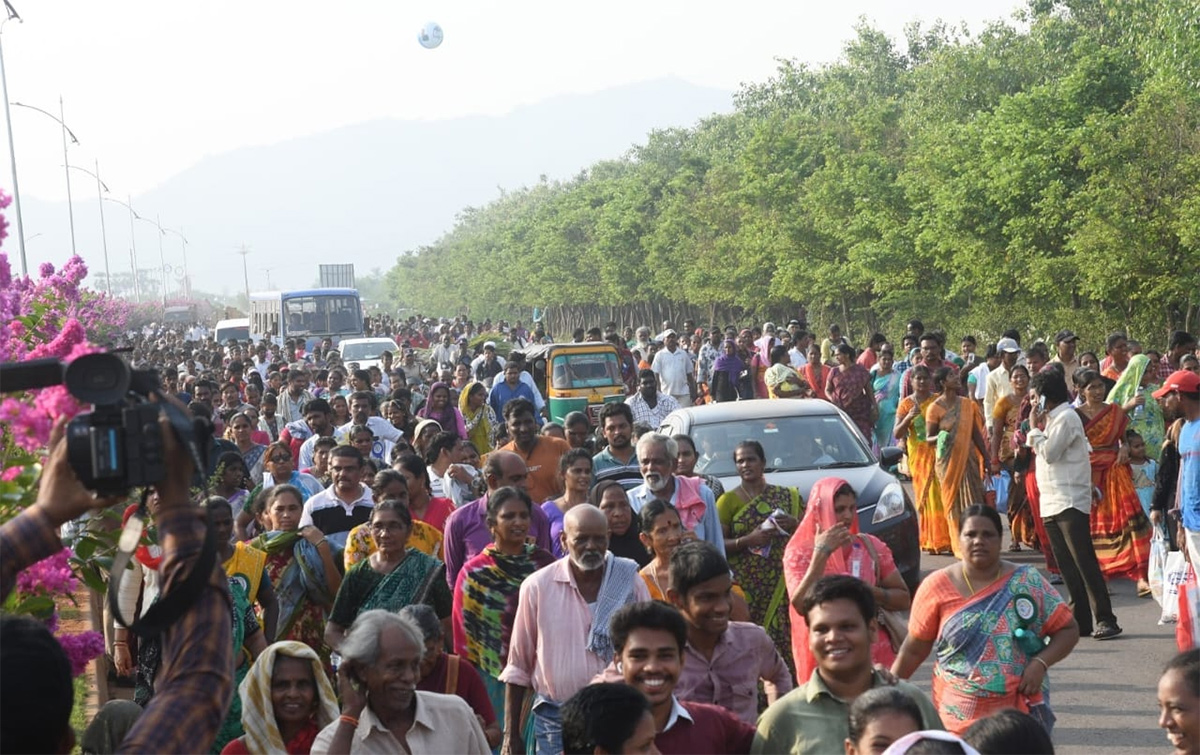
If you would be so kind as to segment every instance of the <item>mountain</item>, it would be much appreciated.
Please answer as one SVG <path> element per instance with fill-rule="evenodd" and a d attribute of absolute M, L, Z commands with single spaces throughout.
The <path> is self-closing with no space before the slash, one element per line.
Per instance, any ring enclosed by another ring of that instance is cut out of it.
<path fill-rule="evenodd" d="M 243 242 L 252 250 L 247 262 L 252 290 L 267 288 L 267 267 L 273 287 L 303 287 L 316 280 L 318 263 L 354 262 L 360 275 L 376 267 L 388 269 L 402 252 L 433 241 L 452 226 L 457 211 L 486 203 L 500 193 L 540 180 L 569 178 L 596 161 L 619 156 L 655 129 L 693 125 L 699 118 L 733 109 L 731 93 L 672 79 L 659 79 L 591 93 L 559 96 L 495 117 L 476 116 L 436 121 L 375 120 L 269 146 L 247 147 L 205 159 L 131 201 L 141 215 L 159 214 L 165 227 L 183 228 L 188 238 L 188 263 L 194 289 L 239 292 L 244 285 L 236 250 Z M 43 258 L 61 263 L 66 254 L 50 255 L 50 250 L 70 249 L 65 202 L 49 203 L 30 198 L 24 204 L 24 223 L 31 268 Z M 104 271 L 95 198 L 84 190 L 76 190 L 74 205 L 77 247 L 95 273 Z M 122 206 L 105 202 L 108 245 L 113 274 L 129 271 L 129 217 Z M 139 267 L 158 267 L 158 234 L 151 224 L 136 223 Z M 168 234 L 163 239 L 165 263 L 178 269 L 182 262 L 180 238 Z M 17 243 L 11 237 L 4 247 L 15 256 Z"/>

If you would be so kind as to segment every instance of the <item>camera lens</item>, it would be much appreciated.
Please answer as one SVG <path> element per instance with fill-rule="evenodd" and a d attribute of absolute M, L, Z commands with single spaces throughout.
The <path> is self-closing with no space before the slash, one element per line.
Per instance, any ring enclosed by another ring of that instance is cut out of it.
<path fill-rule="evenodd" d="M 131 377 L 130 369 L 120 357 L 112 354 L 96 353 L 77 358 L 68 365 L 65 377 L 65 383 L 70 393 L 81 401 L 97 405 L 113 405 L 121 402 L 129 389 Z"/>

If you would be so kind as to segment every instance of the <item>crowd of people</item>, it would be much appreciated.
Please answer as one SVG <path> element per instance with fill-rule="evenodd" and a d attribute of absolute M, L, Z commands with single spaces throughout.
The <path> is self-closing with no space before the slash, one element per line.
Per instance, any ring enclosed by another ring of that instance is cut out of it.
<path fill-rule="evenodd" d="M 1099 359 L 1069 329 L 1023 348 L 1015 330 L 986 345 L 967 335 L 950 351 L 945 335 L 912 320 L 898 342 L 877 333 L 857 350 L 834 324 L 820 339 L 801 320 L 750 328 L 680 326 L 578 329 L 572 341 L 607 341 L 617 348 L 629 398 L 603 406 L 594 429 L 582 413 L 555 420 L 524 364 L 521 348 L 551 339 L 540 325 L 374 318 L 367 326 L 402 345 L 368 370 L 342 360 L 333 343 L 216 343 L 168 331 L 130 335 L 133 363 L 160 371 L 165 399 L 213 425 L 204 495 L 189 492 L 183 456 L 169 483 L 144 491 L 125 517 L 144 504 L 153 519 L 116 600 L 124 617 L 145 613 L 171 591 L 196 556 L 199 521 L 184 515 L 193 502 L 207 510 L 223 569 L 191 619 L 154 637 L 113 629 L 108 648 L 117 674 L 132 679 L 136 707 L 105 706 L 98 726 L 127 751 L 300 752 L 796 752 L 1052 752 L 1048 674 L 1084 636 L 1106 641 L 1121 634 L 1106 580 L 1128 578 L 1147 594 L 1151 528 L 1158 528 L 1196 564 L 1200 558 L 1200 374 L 1195 337 L 1177 331 L 1159 354 L 1114 333 Z M 693 439 L 656 432 L 665 416 L 680 406 L 751 399 L 829 401 L 842 410 L 876 451 L 897 445 L 906 452 L 897 473 L 911 477 L 923 551 L 956 557 L 910 593 L 885 542 L 858 529 L 857 490 L 838 476 L 823 477 L 808 492 L 769 483 L 763 446 L 749 439 L 733 449 L 736 489 L 698 471 Z M 76 483 L 56 439 L 45 474 L 69 506 L 44 482 L 38 505 L 3 528 L 5 593 L 17 566 L 62 547 L 52 530 L 95 504 Z M 1161 724 L 1180 753 L 1200 747 L 1200 660 L 1193 648 L 1171 662 L 1160 684 Z M 203 707 L 187 709 L 186 673 L 209 680 Z M 934 653 L 932 697 L 905 680 Z M 1040 550 L 1047 572 L 1003 559 L 1008 551 Z M 34 630 L 5 618 L 5 678 L 11 680 L 9 639 Z M 20 726 L 4 694 L 4 751 Z"/>

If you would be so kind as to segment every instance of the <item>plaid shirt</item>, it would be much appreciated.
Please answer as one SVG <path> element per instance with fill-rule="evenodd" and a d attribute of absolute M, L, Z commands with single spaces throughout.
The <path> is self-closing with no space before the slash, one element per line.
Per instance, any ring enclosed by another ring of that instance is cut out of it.
<path fill-rule="evenodd" d="M 633 415 L 634 423 L 642 422 L 650 426 L 655 432 L 669 413 L 680 408 L 678 401 L 671 396 L 659 391 L 657 395 L 656 407 L 651 408 L 639 392 L 626 399 L 625 403 L 630 406 Z"/>
<path fill-rule="evenodd" d="M 1176 368 L 1172 366 L 1167 355 L 1164 354 L 1160 359 L 1157 366 L 1157 377 L 1160 384 L 1164 382 L 1172 373 L 1176 371 Z"/>
<path fill-rule="evenodd" d="M 163 635 L 162 664 L 155 681 L 156 694 L 121 745 L 118 752 L 207 752 L 215 739 L 233 692 L 232 605 L 225 576 L 218 564 L 209 580 L 209 589 L 204 590 L 184 616 L 180 617 Z M 6 597 L 13 587 L 19 571 L 59 551 L 63 547 L 54 526 L 41 508 L 33 507 L 0 527 L 0 594 Z M 165 557 L 160 570 L 163 595 L 187 578 L 190 565 L 198 558 L 203 544 L 204 525 L 191 506 L 161 510 L 157 520 Z"/>

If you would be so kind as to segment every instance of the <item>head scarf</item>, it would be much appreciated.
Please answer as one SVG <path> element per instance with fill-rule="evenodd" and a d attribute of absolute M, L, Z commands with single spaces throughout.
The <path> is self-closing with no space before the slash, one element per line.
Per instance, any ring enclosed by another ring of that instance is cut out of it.
<path fill-rule="evenodd" d="M 825 477 L 817 481 L 810 490 L 809 498 L 804 516 L 792 538 L 799 546 L 809 551 L 815 550 L 815 541 L 819 533 L 827 531 L 837 524 L 834 506 L 834 493 L 848 482 L 844 479 L 835 477 Z M 831 575 L 850 573 L 840 547 L 828 556 L 825 573 Z M 850 532 L 856 535 L 859 531 L 857 515 L 852 518 Z"/>
<path fill-rule="evenodd" d="M 271 684 L 276 657 L 283 656 L 302 659 L 310 662 L 316 684 L 315 719 L 319 728 L 323 728 L 338 717 L 338 709 L 335 694 L 318 655 L 306 644 L 293 641 L 280 641 L 271 645 L 258 656 L 240 685 L 239 692 L 242 702 L 242 724 L 245 732 L 244 743 L 250 752 L 272 753 L 287 752 L 277 725 L 271 701 Z"/>
<path fill-rule="evenodd" d="M 447 383 L 438 381 L 431 386 L 427 395 L 426 402 L 417 413 L 417 416 L 436 421 L 443 430 L 447 428 L 454 428 L 457 424 L 454 417 L 455 408 L 451 397 L 453 392 Z M 430 408 L 430 399 L 435 391 L 443 388 L 447 393 L 447 404 L 439 411 L 435 411 Z"/>
<path fill-rule="evenodd" d="M 472 435 L 474 430 L 482 424 L 481 435 L 486 435 L 490 440 L 494 435 L 490 415 L 495 416 L 487 401 L 487 391 L 484 392 L 485 399 L 480 408 L 472 412 L 469 406 L 468 398 L 475 385 L 482 384 L 478 381 L 473 381 L 461 390 L 459 398 L 459 408 L 464 418 L 464 422 L 468 435 Z M 477 449 L 482 453 L 486 453 L 487 449 Z"/>
<path fill-rule="evenodd" d="M 909 749 L 918 743 L 927 740 L 933 740 L 958 744 L 965 755 L 980 755 L 980 753 L 962 738 L 950 732 L 939 730 L 926 730 L 909 733 L 893 742 L 885 751 L 883 755 L 904 755 L 909 752 Z"/>
<path fill-rule="evenodd" d="M 712 369 L 715 372 L 729 372 L 734 380 L 746 369 L 745 363 L 740 357 L 736 349 L 736 343 L 731 339 L 726 339 L 722 347 L 732 344 L 735 346 L 734 355 L 728 355 L 723 352 L 715 359 Z"/>
<path fill-rule="evenodd" d="M 1145 402 L 1142 413 L 1136 416 L 1130 411 L 1130 427 L 1141 435 L 1145 442 L 1148 456 L 1156 459 L 1165 437 L 1165 422 L 1160 403 L 1153 397 L 1151 389 L 1143 392 Z M 1152 368 L 1149 357 L 1143 354 L 1139 354 L 1130 358 L 1128 365 L 1108 395 L 1107 402 L 1121 406 L 1136 396 L 1146 371 Z"/>

